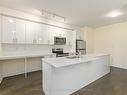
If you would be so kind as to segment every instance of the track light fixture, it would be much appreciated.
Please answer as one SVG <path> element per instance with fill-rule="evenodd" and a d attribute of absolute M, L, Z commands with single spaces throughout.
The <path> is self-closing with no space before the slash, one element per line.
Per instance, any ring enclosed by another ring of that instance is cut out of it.
<path fill-rule="evenodd" d="M 50 12 L 46 10 L 42 9 L 42 16 L 46 18 L 51 19 L 62 22 L 65 22 L 66 20 L 66 18 L 57 14 Z"/>

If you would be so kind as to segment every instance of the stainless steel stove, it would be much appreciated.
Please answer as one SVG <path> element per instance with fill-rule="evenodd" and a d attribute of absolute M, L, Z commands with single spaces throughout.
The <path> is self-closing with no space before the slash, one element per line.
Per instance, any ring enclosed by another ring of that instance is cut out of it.
<path fill-rule="evenodd" d="M 52 51 L 52 53 L 56 53 L 56 57 L 62 57 L 69 56 L 69 53 L 65 53 L 63 52 L 63 48 L 55 48 L 57 49 L 53 48 Z"/>

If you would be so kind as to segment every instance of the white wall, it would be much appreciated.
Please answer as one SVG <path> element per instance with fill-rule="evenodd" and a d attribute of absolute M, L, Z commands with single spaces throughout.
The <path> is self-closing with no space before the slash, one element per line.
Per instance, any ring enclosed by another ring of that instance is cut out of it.
<path fill-rule="evenodd" d="M 111 55 L 111 65 L 113 66 L 127 69 L 127 22 L 122 22 L 124 23 L 118 23 L 111 25 L 98 28 L 95 29 L 95 33 L 94 38 L 95 36 L 94 42 L 95 46 L 94 44 L 95 48 L 94 46 L 94 51 L 98 53 L 98 52 L 103 53 L 110 53 Z"/>
<path fill-rule="evenodd" d="M 84 31 L 84 38 L 86 42 L 86 52 L 87 54 L 95 52 L 94 51 L 94 29 L 93 29 L 89 27 L 85 27 L 81 29 L 82 31 L 83 33 Z"/>
<path fill-rule="evenodd" d="M 114 24 L 101 27 L 97 28 L 93 28 L 87 27 L 82 28 L 82 31 L 86 32 L 85 33 L 84 37 L 86 41 L 87 53 L 106 53 L 111 54 L 111 64 L 112 66 L 122 68 L 127 69 L 127 22 L 122 22 L 124 23 L 118 23 Z"/>
<path fill-rule="evenodd" d="M 0 18 L 0 56 L 2 54 L 1 43 L 1 15 Z M 0 84 L 2 80 L 2 67 L 1 69 L 2 65 L 1 63 L 0 66 Z M 0 10 L 1 12 L 1 7 Z"/>
<path fill-rule="evenodd" d="M 0 16 L 0 56 L 2 54 L 1 43 L 1 31 L 2 33 L 1 24 L 1 14 Z"/>
<path fill-rule="evenodd" d="M 53 51 L 51 51 L 53 47 L 54 46 L 48 45 L 37 45 L 27 44 L 29 45 L 21 44 L 2 44 L 2 49 L 3 55 L 25 55 L 26 53 L 29 54 L 36 54 L 41 53 L 39 54 L 45 53 L 43 54 L 47 53 L 51 53 Z"/>

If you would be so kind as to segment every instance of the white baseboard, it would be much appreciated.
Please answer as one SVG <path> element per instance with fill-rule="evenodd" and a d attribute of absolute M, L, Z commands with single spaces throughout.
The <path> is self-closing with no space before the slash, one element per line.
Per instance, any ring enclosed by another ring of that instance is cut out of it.
<path fill-rule="evenodd" d="M 119 69 L 123 69 L 127 70 L 127 68 L 125 67 L 118 66 L 112 65 L 112 67 L 119 68 Z"/>

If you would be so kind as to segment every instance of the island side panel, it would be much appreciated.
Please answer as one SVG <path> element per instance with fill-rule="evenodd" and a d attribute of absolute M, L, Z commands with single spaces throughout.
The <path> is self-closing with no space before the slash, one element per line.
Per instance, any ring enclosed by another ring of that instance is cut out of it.
<path fill-rule="evenodd" d="M 44 90 L 50 88 L 49 93 L 45 95 L 69 95 L 78 90 L 93 82 L 98 79 L 110 72 L 109 62 L 110 62 L 109 56 L 101 56 L 103 57 L 98 57 L 98 59 L 93 61 L 86 62 L 74 65 L 68 66 L 57 68 L 55 68 L 49 65 L 50 67 L 50 71 L 46 71 L 51 73 L 47 75 L 46 74 L 45 72 L 44 77 L 49 77 L 50 74 L 50 78 L 46 80 L 45 78 L 44 79 L 43 83 L 44 82 L 45 82 L 49 81 L 50 85 L 43 85 L 44 89 L 43 87 Z"/>
<path fill-rule="evenodd" d="M 44 62 L 42 64 L 42 71 L 43 69 L 42 74 L 42 84 L 43 90 L 45 94 L 46 95 L 53 95 L 51 94 L 51 90 L 52 82 L 53 82 L 52 79 L 53 73 L 52 72 L 52 68 L 54 68 L 50 65 Z"/>

